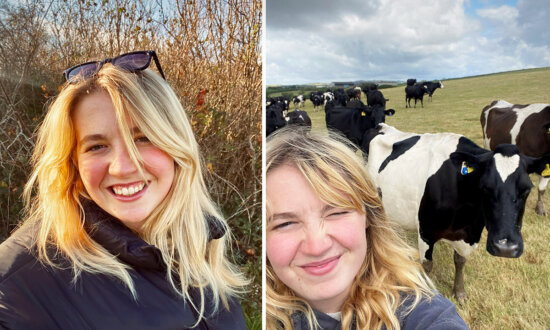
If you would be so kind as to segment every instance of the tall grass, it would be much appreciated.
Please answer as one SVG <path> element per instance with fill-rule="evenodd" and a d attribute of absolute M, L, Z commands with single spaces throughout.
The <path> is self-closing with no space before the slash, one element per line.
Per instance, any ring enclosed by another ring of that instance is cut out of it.
<path fill-rule="evenodd" d="M 434 248 L 434 267 L 430 275 L 439 291 L 455 303 L 459 313 L 472 329 L 550 329 L 550 218 L 538 216 L 534 211 L 537 197 L 537 190 L 534 186 L 527 201 L 523 222 L 524 253 L 520 258 L 512 259 L 493 257 L 485 249 L 487 233 L 485 229 L 478 249 L 471 254 L 465 266 L 465 288 L 469 298 L 461 305 L 452 296 L 454 274 L 453 251 L 446 243 L 438 242 Z M 431 103 L 425 98 L 424 109 L 418 104 L 416 109 L 405 109 L 404 86 L 381 90 L 385 97 L 390 99 L 386 107 L 396 109 L 396 116 L 386 117 L 386 123 L 403 131 L 421 133 L 432 132 L 452 132 L 464 135 L 483 147 L 480 117 L 483 107 L 498 99 L 518 104 L 539 103 L 550 103 L 550 68 L 544 68 L 503 73 L 477 77 L 443 81 L 444 89 L 437 89 Z M 313 112 L 313 105 L 308 101 L 305 108 L 312 119 L 313 129 L 325 132 L 324 111 Z M 545 208 L 550 211 L 550 198 L 548 192 L 544 197 Z M 412 246 L 417 246 L 415 234 L 408 234 L 408 238 Z"/>

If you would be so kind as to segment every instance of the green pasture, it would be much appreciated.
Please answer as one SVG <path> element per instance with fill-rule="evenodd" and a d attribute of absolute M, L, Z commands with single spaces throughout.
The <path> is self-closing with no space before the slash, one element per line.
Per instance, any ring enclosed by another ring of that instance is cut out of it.
<path fill-rule="evenodd" d="M 486 229 L 477 250 L 472 253 L 465 266 L 465 286 L 468 297 L 466 303 L 460 304 L 452 297 L 452 288 L 454 277 L 453 250 L 443 242 L 437 243 L 434 249 L 434 267 L 430 276 L 441 293 L 457 304 L 458 312 L 472 329 L 550 329 L 550 218 L 536 215 L 534 209 L 537 197 L 536 181 L 534 186 L 528 199 L 523 224 L 524 253 L 519 259 L 510 259 L 493 257 L 485 250 L 486 238 Z M 386 107 L 396 109 L 396 115 L 386 118 L 386 123 L 404 131 L 420 133 L 431 132 L 452 132 L 462 134 L 483 146 L 480 116 L 482 109 L 494 100 L 501 99 L 517 104 L 540 103 L 550 103 L 550 68 L 542 68 L 510 72 L 476 77 L 443 81 L 444 88 L 435 90 L 432 103 L 425 97 L 423 109 L 418 102 L 416 109 L 405 108 L 405 97 L 404 86 L 381 90 L 386 98 L 390 99 Z M 312 104 L 308 99 L 304 108 L 312 119 L 313 130 L 326 131 L 323 109 L 314 113 Z M 546 210 L 550 213 L 550 192 L 546 192 L 544 200 Z M 411 243 L 416 247 L 416 235 L 410 233 L 408 237 Z M 417 166 L 411 163 L 411 168 Z"/>

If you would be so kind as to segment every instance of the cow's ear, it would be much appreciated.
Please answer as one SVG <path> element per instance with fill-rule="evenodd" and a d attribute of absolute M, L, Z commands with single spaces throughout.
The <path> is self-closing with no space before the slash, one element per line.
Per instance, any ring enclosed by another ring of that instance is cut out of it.
<path fill-rule="evenodd" d="M 538 158 L 526 156 L 522 156 L 525 160 L 527 167 L 527 173 L 536 173 L 544 177 L 550 177 L 550 153 L 548 153 Z"/>
<path fill-rule="evenodd" d="M 483 159 L 478 155 L 470 154 L 471 153 L 456 151 L 458 152 L 453 152 L 450 156 L 451 160 L 458 172 L 462 175 L 469 175 L 477 172 L 480 168 L 482 164 Z"/>
<path fill-rule="evenodd" d="M 384 112 L 386 116 L 393 116 L 395 114 L 395 110 L 393 109 L 387 109 L 389 110 L 385 110 Z"/>

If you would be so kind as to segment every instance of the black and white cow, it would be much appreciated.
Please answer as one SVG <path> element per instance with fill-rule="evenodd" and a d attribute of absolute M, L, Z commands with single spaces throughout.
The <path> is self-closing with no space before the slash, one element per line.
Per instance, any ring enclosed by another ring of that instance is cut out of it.
<path fill-rule="evenodd" d="M 326 103 L 334 100 L 335 98 L 335 94 L 332 92 L 328 91 L 324 93 L 323 94 L 324 101 L 323 105 L 326 105 Z"/>
<path fill-rule="evenodd" d="M 385 107 L 386 103 L 389 99 L 386 99 L 381 91 L 378 90 L 378 88 L 376 84 L 372 84 L 367 90 L 364 90 L 365 95 L 367 99 L 367 104 L 370 106 L 379 105 Z"/>
<path fill-rule="evenodd" d="M 345 136 L 352 142 L 361 148 L 364 134 L 370 129 L 375 127 L 380 123 L 385 122 L 385 116 L 391 116 L 396 113 L 394 109 L 385 110 L 383 107 L 379 106 L 370 107 L 365 105 L 359 100 L 356 99 L 349 102 L 347 106 L 344 106 L 335 102 L 329 102 L 325 107 L 325 120 L 327 128 L 341 132 Z"/>
<path fill-rule="evenodd" d="M 359 87 L 353 87 L 346 90 L 346 93 L 350 100 L 353 99 L 360 99 L 361 95 L 361 88 Z"/>
<path fill-rule="evenodd" d="M 293 103 L 295 107 L 303 107 L 305 102 L 305 98 L 304 95 L 293 96 Z"/>
<path fill-rule="evenodd" d="M 414 107 L 416 108 L 417 99 L 421 101 L 422 108 L 423 106 L 423 97 L 427 92 L 427 87 L 423 85 L 417 84 L 415 84 L 416 79 L 408 79 L 407 82 L 407 86 L 405 87 L 406 99 L 406 108 L 411 107 L 410 103 L 411 99 L 415 98 L 414 99 Z"/>
<path fill-rule="evenodd" d="M 311 127 L 313 125 L 312 124 L 311 120 L 306 111 L 300 110 L 295 110 L 293 111 L 288 113 L 287 117 L 285 118 L 287 122 L 287 125 L 294 125 Z"/>
<path fill-rule="evenodd" d="M 455 250 L 454 257 L 456 271 L 453 291 L 456 298 L 462 301 L 466 296 L 463 279 L 463 268 L 467 257 L 478 245 L 483 229 L 487 228 L 488 234 L 486 248 L 491 255 L 503 257 L 518 258 L 523 252 L 521 229 L 526 199 L 532 186 L 528 173 L 541 172 L 550 160 L 550 154 L 540 158 L 525 157 L 514 144 L 499 145 L 494 152 L 482 148 L 463 136 L 451 133 L 427 134 L 405 133 L 385 124 L 381 124 L 376 128 L 369 131 L 364 139 L 368 144 L 368 155 L 367 168 L 380 192 L 386 213 L 390 220 L 408 229 L 417 231 L 421 262 L 428 273 L 431 269 L 434 244 L 441 239 L 448 241 Z"/>
<path fill-rule="evenodd" d="M 266 107 L 266 136 L 268 136 L 276 130 L 285 126 L 286 122 L 283 112 L 284 111 L 282 106 L 278 104 L 271 104 Z"/>
<path fill-rule="evenodd" d="M 334 97 L 333 98 L 334 103 L 338 105 L 345 106 L 350 100 L 349 96 L 347 94 L 344 90 L 343 88 L 338 88 L 332 93 Z M 326 107 L 328 102 L 329 101 L 325 102 L 325 107 Z"/>
<path fill-rule="evenodd" d="M 429 82 L 423 82 L 418 84 L 426 87 L 426 92 L 429 96 L 430 102 L 432 99 L 432 97 L 434 93 L 437 88 L 444 88 L 444 86 L 442 82 L 441 81 L 435 82 L 431 82 L 427 81 Z"/>
<path fill-rule="evenodd" d="M 313 107 L 315 113 L 324 103 L 324 97 L 322 92 L 311 92 L 310 95 L 310 99 L 313 104 Z"/>
<path fill-rule="evenodd" d="M 483 109 L 480 119 L 484 138 L 484 147 L 493 150 L 501 143 L 509 143 L 517 145 L 521 153 L 534 157 L 539 157 L 550 152 L 550 104 L 539 104 L 517 105 L 502 100 L 494 101 Z M 550 178 L 550 168 L 548 171 L 543 173 L 539 180 L 538 191 L 538 198 L 535 210 L 538 215 L 546 215 L 546 213 L 542 199 Z"/>

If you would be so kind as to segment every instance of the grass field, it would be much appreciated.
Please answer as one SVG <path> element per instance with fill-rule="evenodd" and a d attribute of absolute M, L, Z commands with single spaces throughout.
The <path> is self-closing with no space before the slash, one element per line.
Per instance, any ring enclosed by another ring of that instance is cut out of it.
<path fill-rule="evenodd" d="M 465 266 L 465 286 L 469 299 L 461 306 L 452 296 L 452 288 L 454 276 L 453 250 L 443 242 L 436 243 L 434 250 L 434 267 L 430 276 L 441 293 L 456 303 L 459 313 L 472 329 L 550 329 L 550 218 L 536 215 L 534 209 L 537 197 L 536 186 L 528 197 L 523 223 L 524 254 L 518 259 L 510 259 L 493 257 L 485 250 L 486 234 L 485 230 L 478 249 L 471 254 Z M 396 109 L 396 115 L 386 118 L 386 123 L 403 131 L 419 133 L 432 132 L 452 132 L 462 134 L 483 147 L 480 119 L 481 110 L 494 100 L 501 99 L 517 104 L 540 103 L 550 103 L 550 68 L 509 72 L 484 76 L 444 81 L 444 89 L 437 89 L 431 103 L 425 97 L 424 108 L 418 104 L 416 109 L 405 109 L 404 86 L 381 90 L 385 97 L 390 99 L 386 107 Z M 314 112 L 311 101 L 306 101 L 305 109 L 311 117 L 314 130 L 326 131 L 323 110 Z M 550 193 L 546 192 L 544 200 L 547 211 L 550 211 Z M 411 243 L 416 246 L 416 234 L 409 235 Z"/>

